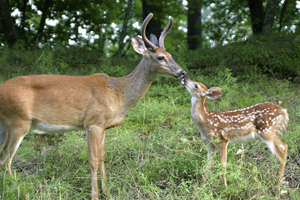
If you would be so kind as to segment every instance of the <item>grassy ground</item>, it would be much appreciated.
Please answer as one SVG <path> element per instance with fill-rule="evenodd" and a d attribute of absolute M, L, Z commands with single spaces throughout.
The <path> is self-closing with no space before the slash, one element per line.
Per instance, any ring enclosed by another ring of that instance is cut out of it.
<path fill-rule="evenodd" d="M 106 136 L 106 164 L 109 194 L 108 199 L 276 199 L 274 184 L 278 165 L 266 146 L 258 141 L 250 144 L 231 144 L 228 148 L 227 180 L 229 185 L 225 188 L 217 177 L 224 172 L 216 155 L 211 163 L 207 162 L 207 146 L 202 140 L 191 118 L 190 111 L 190 95 L 178 80 L 167 78 L 159 78 L 150 88 L 145 97 L 134 108 L 130 110 L 123 124 L 107 131 Z M 0 199 L 90 199 L 90 169 L 88 158 L 86 137 L 84 132 L 73 132 L 62 134 L 35 134 L 31 131 L 24 139 L 13 160 L 12 167 L 14 174 L 13 179 L 5 171 L 0 171 Z M 223 88 L 224 95 L 217 100 L 207 102 L 209 109 L 214 111 L 235 109 L 266 101 L 276 104 L 283 102 L 281 106 L 287 108 L 290 116 L 290 120 L 286 133 L 280 138 L 289 145 L 289 153 L 285 173 L 287 184 L 283 184 L 283 188 L 287 193 L 277 198 L 284 199 L 299 199 L 300 173 L 300 101 L 299 96 L 300 86 L 285 80 L 279 80 L 260 74 L 242 80 L 232 77 L 231 72 L 226 69 L 217 71 L 212 77 L 200 70 L 190 70 L 189 75 L 192 79 L 204 83 L 207 87 L 216 86 Z M 107 71 L 106 73 L 118 76 L 127 73 L 132 68 L 110 62 L 112 68 L 110 72 L 107 65 L 98 70 L 92 66 L 90 71 Z M 88 73 L 88 67 L 68 70 L 70 64 L 66 64 L 67 68 L 63 71 L 44 68 L 46 73 L 81 74 Z M 46 61 L 37 59 L 43 55 L 41 52 L 35 61 L 40 63 L 36 65 L 37 71 L 31 73 L 39 73 L 43 61 L 47 67 L 51 61 L 54 66 L 62 65 L 60 61 L 56 62 L 50 59 Z M 243 154 L 235 155 L 238 149 L 244 149 Z M 7 79 L 7 75 L 3 73 L 3 79 Z M 183 61 L 179 61 L 179 65 L 184 65 Z M 50 54 L 43 54 L 48 58 Z"/>

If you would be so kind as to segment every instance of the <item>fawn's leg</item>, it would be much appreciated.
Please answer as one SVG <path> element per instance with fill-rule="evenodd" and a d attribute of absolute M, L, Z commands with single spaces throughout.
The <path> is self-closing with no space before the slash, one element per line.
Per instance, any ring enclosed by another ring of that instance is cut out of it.
<path fill-rule="evenodd" d="M 278 138 L 278 142 L 277 140 L 274 144 L 275 148 L 275 156 L 280 166 L 279 167 L 277 174 L 278 178 L 276 184 L 276 186 L 279 186 L 282 180 L 284 173 L 285 166 L 286 164 L 287 154 L 288 146 L 287 144 L 283 142 Z"/>
<path fill-rule="evenodd" d="M 214 145 L 214 144 L 210 142 L 208 145 L 208 150 L 207 154 L 208 160 L 211 160 L 212 159 L 212 155 L 217 149 Z"/>
<path fill-rule="evenodd" d="M 280 184 L 283 176 L 284 174 L 284 170 L 286 163 L 287 155 L 288 145 L 280 140 L 279 136 L 275 132 L 277 131 L 272 129 L 267 134 L 259 135 L 261 136 L 261 140 L 266 144 L 268 148 L 275 157 L 280 165 L 277 174 L 277 180 L 275 185 L 276 185 L 278 188 Z"/>
<path fill-rule="evenodd" d="M 219 157 L 220 162 L 224 168 L 224 172 L 222 176 L 223 183 L 226 187 L 227 185 L 227 183 L 225 175 L 226 175 L 226 170 L 227 154 L 227 147 L 228 143 L 226 140 L 225 142 L 217 143 L 217 146 L 220 158 Z"/>

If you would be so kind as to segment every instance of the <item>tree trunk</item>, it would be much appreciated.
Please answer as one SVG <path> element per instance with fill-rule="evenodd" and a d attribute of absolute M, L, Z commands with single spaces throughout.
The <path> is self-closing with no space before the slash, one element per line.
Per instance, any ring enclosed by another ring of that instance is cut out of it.
<path fill-rule="evenodd" d="M 250 10 L 250 14 L 252 26 L 252 32 L 254 36 L 259 35 L 263 32 L 262 31 L 264 20 L 264 15 L 263 4 L 262 0 L 248 0 L 248 5 Z"/>
<path fill-rule="evenodd" d="M 18 39 L 18 35 L 13 18 L 12 19 L 9 7 L 9 1 L 7 0 L 0 0 L 0 16 L 1 22 L 6 38 L 9 48 L 11 48 L 14 46 Z"/>
<path fill-rule="evenodd" d="M 278 3 L 278 0 L 268 0 L 267 6 L 266 9 L 265 17 L 263 26 L 262 30 L 262 34 L 264 35 L 268 35 L 271 31 L 273 27 L 274 19 L 275 16 Z"/>
<path fill-rule="evenodd" d="M 146 31 L 146 35 L 149 39 L 151 37 L 149 37 L 151 33 L 158 37 L 158 39 L 162 31 L 160 18 L 162 17 L 161 14 L 162 10 L 161 7 L 161 0 L 160 2 L 156 1 L 142 0 L 143 13 L 143 17 L 142 21 L 146 18 L 149 13 L 153 13 L 154 15 L 154 17 L 152 18 L 147 26 Z"/>
<path fill-rule="evenodd" d="M 194 50 L 202 47 L 202 32 L 201 13 L 201 1 L 197 0 L 189 0 L 188 3 L 188 47 L 190 50 Z"/>
<path fill-rule="evenodd" d="M 278 32 L 281 32 L 283 24 L 283 20 L 287 5 L 288 1 L 289 0 L 285 0 L 282 7 L 281 12 L 279 23 L 279 27 Z"/>
<path fill-rule="evenodd" d="M 132 6 L 132 0 L 128 0 L 128 2 L 125 15 L 123 24 L 122 29 L 120 33 L 119 45 L 118 48 L 117 53 L 120 58 L 122 55 L 122 51 L 124 47 L 124 45 L 125 45 L 123 41 L 126 35 L 127 30 L 128 20 L 129 20 Z"/>
<path fill-rule="evenodd" d="M 36 33 L 35 41 L 38 42 L 40 41 L 40 39 L 42 36 L 44 29 L 45 25 L 45 21 L 46 21 L 49 9 L 50 8 L 52 4 L 52 0 L 46 0 L 45 4 L 43 6 L 42 12 L 42 16 L 40 22 L 37 34 Z"/>

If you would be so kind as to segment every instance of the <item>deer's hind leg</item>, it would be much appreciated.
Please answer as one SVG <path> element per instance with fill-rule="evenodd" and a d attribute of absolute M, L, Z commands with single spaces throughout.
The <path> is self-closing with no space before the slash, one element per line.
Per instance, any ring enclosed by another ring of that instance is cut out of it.
<path fill-rule="evenodd" d="M 4 168 L 5 165 L 8 170 L 10 175 L 12 176 L 12 172 L 11 167 L 12 159 L 21 143 L 25 135 L 29 132 L 31 124 L 32 123 L 26 120 L 15 120 L 18 122 L 13 127 L 5 129 L 5 134 L 3 146 L 0 153 L 0 165 Z"/>
<path fill-rule="evenodd" d="M 280 166 L 277 172 L 277 180 L 275 185 L 278 187 L 280 184 L 282 180 L 284 174 L 284 170 L 286 163 L 288 146 L 286 143 L 282 142 L 278 135 L 278 130 L 271 129 L 269 132 L 261 135 L 260 136 L 261 141 L 265 143 L 266 144 L 268 148 L 277 160 Z"/>
<path fill-rule="evenodd" d="M 3 144 L 2 148 L 0 152 L 0 164 L 3 170 L 5 167 L 6 158 L 7 152 L 7 148 L 9 141 L 9 135 L 8 135 L 6 130 L 4 129 L 3 133 L 2 131 L 1 134 L 1 139 L 0 144 L 1 146 Z"/>
<path fill-rule="evenodd" d="M 286 163 L 287 157 L 288 145 L 280 140 L 280 139 L 277 134 L 275 137 L 277 138 L 274 143 L 274 155 L 276 158 L 279 164 L 280 165 L 277 173 L 277 177 L 276 186 L 280 186 L 284 173 L 284 171 Z"/>

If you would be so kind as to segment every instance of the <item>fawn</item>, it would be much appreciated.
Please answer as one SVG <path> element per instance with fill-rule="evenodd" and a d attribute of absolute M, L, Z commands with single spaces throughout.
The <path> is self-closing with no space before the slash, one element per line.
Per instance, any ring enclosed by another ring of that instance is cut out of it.
<path fill-rule="evenodd" d="M 192 96 L 191 103 L 191 112 L 192 118 L 198 129 L 203 140 L 209 142 L 208 149 L 208 159 L 210 159 L 213 152 L 217 149 L 219 153 L 219 159 L 224 168 L 226 166 L 227 154 L 227 146 L 229 143 L 244 142 L 254 140 L 259 138 L 265 144 L 275 157 L 280 165 L 277 173 L 278 177 L 276 183 L 277 188 L 279 188 L 284 172 L 287 156 L 288 145 L 280 140 L 279 136 L 285 130 L 289 120 L 287 110 L 279 106 L 267 102 L 236 110 L 230 111 L 226 111 L 212 112 L 207 109 L 207 99 L 216 99 L 223 95 L 221 87 L 211 87 L 208 90 L 204 84 L 194 81 L 188 78 L 182 79 L 182 83 Z M 225 177 L 225 171 L 222 177 L 223 185 L 227 185 L 226 177 Z M 213 142 L 210 140 L 217 140 L 219 142 Z"/>

